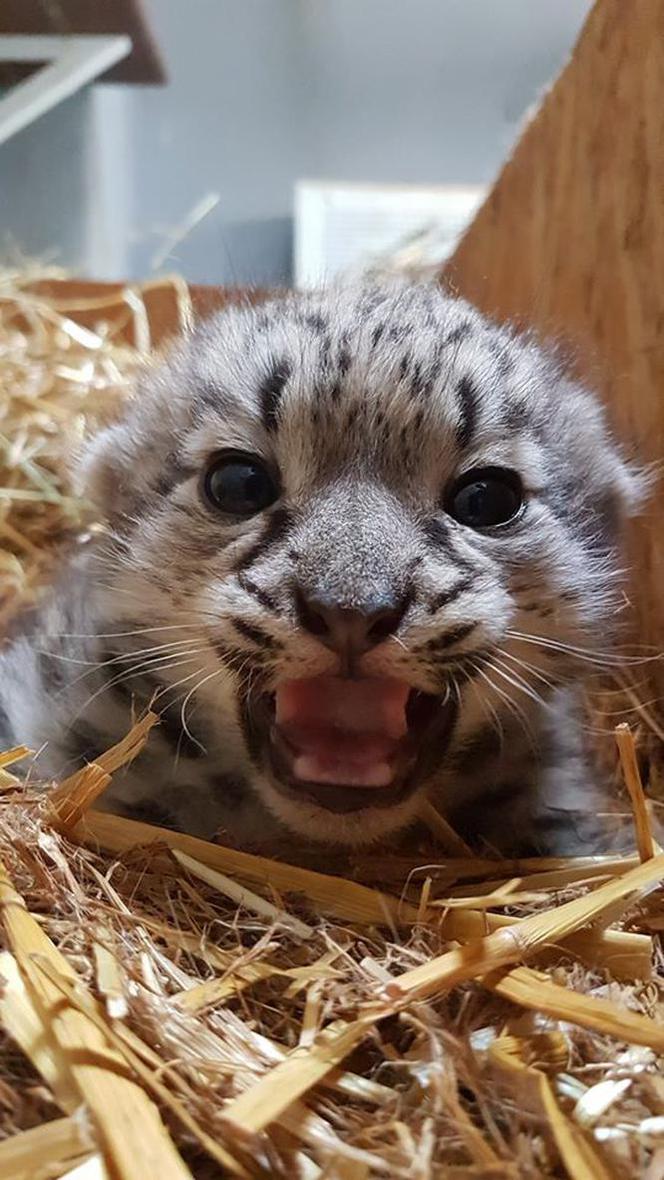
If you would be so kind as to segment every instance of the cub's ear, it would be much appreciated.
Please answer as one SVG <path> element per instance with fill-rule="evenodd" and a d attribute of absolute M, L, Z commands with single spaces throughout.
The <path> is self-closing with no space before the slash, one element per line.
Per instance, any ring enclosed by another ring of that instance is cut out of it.
<path fill-rule="evenodd" d="M 560 387 L 561 395 L 557 409 L 555 441 L 559 448 L 559 457 L 562 464 L 571 466 L 579 492 L 588 507 L 594 509 L 606 539 L 616 538 L 628 520 L 642 510 L 654 485 L 654 471 L 640 465 L 632 459 L 610 429 L 606 407 L 584 387 L 573 382 L 567 382 Z"/>
<path fill-rule="evenodd" d="M 122 418 L 93 437 L 81 450 L 75 476 L 76 491 L 91 503 L 105 521 L 119 529 L 130 523 L 149 493 L 150 484 L 157 481 L 174 427 L 173 408 L 162 388 L 168 390 L 169 374 L 165 365 L 161 364 L 155 369 L 149 369 L 140 375 Z"/>
<path fill-rule="evenodd" d="M 654 466 L 650 468 L 638 465 L 614 450 L 612 468 L 612 489 L 615 500 L 619 506 L 621 519 L 629 518 L 637 515 L 641 512 L 654 489 L 658 475 Z"/>
<path fill-rule="evenodd" d="M 627 456 L 623 448 L 605 428 L 603 432 L 599 464 L 602 484 L 599 497 L 599 505 L 610 533 L 615 536 L 619 534 L 629 519 L 636 516 L 641 512 L 654 488 L 656 477 L 655 469 L 642 466 Z"/>
<path fill-rule="evenodd" d="M 75 492 L 94 506 L 104 520 L 120 528 L 123 520 L 133 514 L 141 495 L 141 487 L 146 475 L 144 462 L 142 466 L 139 456 L 142 449 L 135 427 L 135 423 L 123 422 L 99 432 L 82 450 L 74 478 Z"/>

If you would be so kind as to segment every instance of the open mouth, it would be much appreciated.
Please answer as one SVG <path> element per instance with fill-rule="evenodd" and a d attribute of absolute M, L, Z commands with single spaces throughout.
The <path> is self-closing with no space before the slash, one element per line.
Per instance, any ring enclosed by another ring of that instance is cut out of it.
<path fill-rule="evenodd" d="M 413 792 L 445 754 L 456 716 L 456 705 L 446 698 L 423 693 L 397 680 L 372 678 L 352 679 L 328 676 L 282 682 L 273 696 L 264 696 L 251 719 L 254 736 L 271 771 L 273 786 L 294 800 L 311 801 L 335 813 L 356 811 L 369 807 L 391 807 Z"/>

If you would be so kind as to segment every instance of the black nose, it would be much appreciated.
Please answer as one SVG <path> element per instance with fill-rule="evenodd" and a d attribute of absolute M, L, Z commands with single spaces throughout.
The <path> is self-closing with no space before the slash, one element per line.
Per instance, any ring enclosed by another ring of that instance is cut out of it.
<path fill-rule="evenodd" d="M 298 620 L 303 628 L 318 638 L 328 647 L 344 656 L 358 655 L 381 643 L 396 631 L 409 605 L 406 600 L 377 604 L 369 602 L 360 606 L 349 608 L 330 603 L 319 597 L 305 594 L 300 591 L 297 595 Z"/>

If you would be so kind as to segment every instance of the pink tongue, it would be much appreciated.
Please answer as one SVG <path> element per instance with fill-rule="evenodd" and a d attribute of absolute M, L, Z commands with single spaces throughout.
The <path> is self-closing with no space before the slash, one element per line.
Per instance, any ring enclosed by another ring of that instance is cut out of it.
<path fill-rule="evenodd" d="M 276 695 L 276 722 L 281 733 L 289 743 L 294 754 L 293 774 L 304 781 L 350 786 L 381 787 L 389 785 L 394 773 L 391 761 L 399 741 L 407 732 L 405 708 L 410 689 L 399 681 L 375 679 L 351 680 L 333 677 L 318 677 L 287 682 L 279 686 Z"/>

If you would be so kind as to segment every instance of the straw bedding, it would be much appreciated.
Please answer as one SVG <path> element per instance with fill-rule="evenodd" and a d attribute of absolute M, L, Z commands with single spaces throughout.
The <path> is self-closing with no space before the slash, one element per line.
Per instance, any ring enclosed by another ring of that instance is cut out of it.
<path fill-rule="evenodd" d="M 11 773 L 23 749 L 0 754 L 0 1177 L 47 1178 L 272 1176 L 358 1180 L 370 1177 L 660 1177 L 664 1172 L 664 961 L 658 944 L 664 924 L 664 859 L 654 841 L 641 781 L 645 749 L 656 764 L 657 724 L 629 687 L 617 698 L 612 687 L 602 698 L 601 718 L 629 705 L 632 728 L 619 730 L 620 762 L 635 822 L 634 856 L 586 860 L 508 862 L 449 855 L 445 833 L 430 813 L 431 839 L 416 847 L 325 864 L 325 872 L 284 864 L 96 812 L 93 803 L 115 769 L 137 754 L 157 719 L 146 716 L 117 748 L 46 794 Z M 31 286 L 37 275 L 23 272 L 0 275 L 0 605 L 2 627 L 18 605 L 37 596 L 61 542 L 74 544 L 94 523 L 70 490 L 71 457 L 83 435 L 119 411 L 145 355 L 120 337 L 118 311 L 141 315 L 140 289 L 114 296 L 94 327 L 81 329 L 73 312 Z"/>

